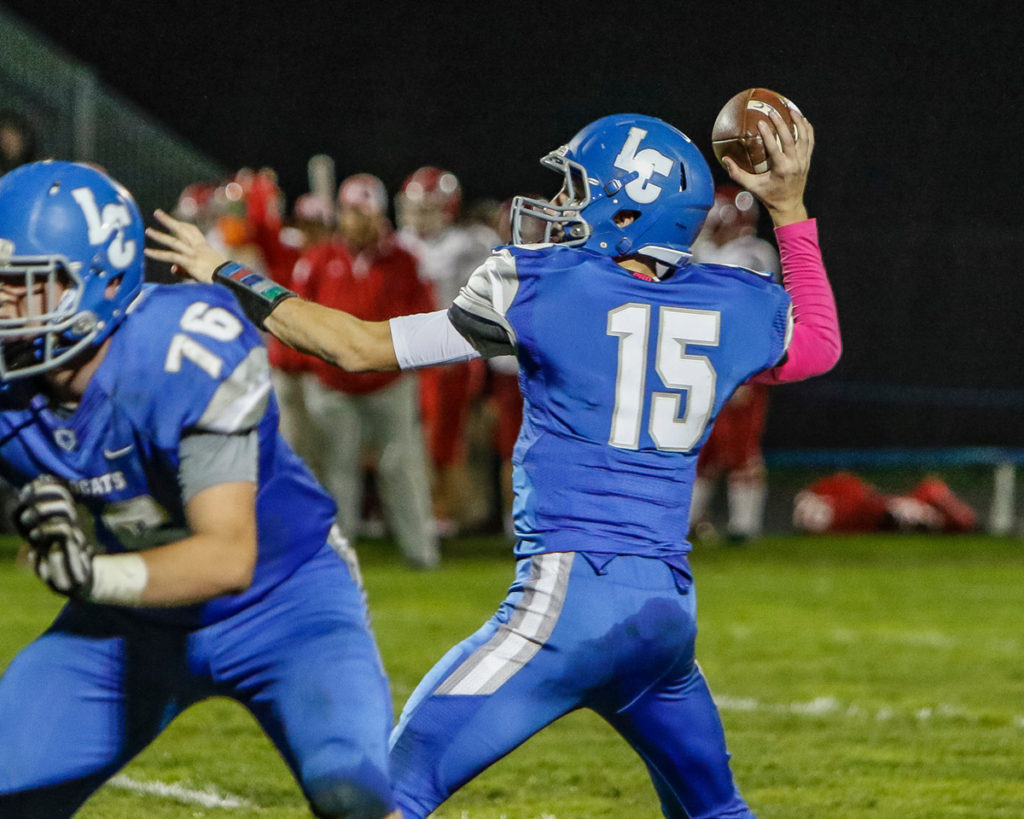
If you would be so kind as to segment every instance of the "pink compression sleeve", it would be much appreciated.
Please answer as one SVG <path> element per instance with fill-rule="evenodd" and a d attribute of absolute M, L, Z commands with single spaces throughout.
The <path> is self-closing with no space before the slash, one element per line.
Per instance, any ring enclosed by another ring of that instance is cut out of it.
<path fill-rule="evenodd" d="M 783 362 L 753 377 L 751 381 L 766 384 L 777 384 L 802 380 L 829 371 L 837 362 L 841 354 L 841 342 L 835 301 L 826 274 L 818 241 L 816 220 L 811 219 L 777 228 L 775 232 L 780 252 L 783 285 L 792 298 L 793 318 L 794 323 L 792 337 Z"/>

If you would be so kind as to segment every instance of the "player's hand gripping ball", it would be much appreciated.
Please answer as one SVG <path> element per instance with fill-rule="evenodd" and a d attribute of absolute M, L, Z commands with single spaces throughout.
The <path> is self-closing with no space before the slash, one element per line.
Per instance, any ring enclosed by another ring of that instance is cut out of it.
<path fill-rule="evenodd" d="M 745 172 L 759 174 L 768 171 L 768 163 L 763 141 L 757 126 L 759 121 L 764 121 L 774 130 L 769 117 L 771 110 L 776 110 L 796 137 L 797 133 L 791 114 L 800 111 L 792 102 L 782 95 L 765 88 L 749 88 L 732 97 L 719 112 L 712 129 L 712 149 L 720 163 L 727 155 Z"/>
<path fill-rule="evenodd" d="M 52 475 L 41 475 L 23 487 L 19 492 L 17 505 L 13 513 L 13 521 L 19 533 L 30 546 L 29 560 L 36 574 L 54 591 L 70 597 L 87 597 L 91 589 L 93 579 L 92 562 L 95 551 L 81 528 L 74 499 L 65 483 Z"/>

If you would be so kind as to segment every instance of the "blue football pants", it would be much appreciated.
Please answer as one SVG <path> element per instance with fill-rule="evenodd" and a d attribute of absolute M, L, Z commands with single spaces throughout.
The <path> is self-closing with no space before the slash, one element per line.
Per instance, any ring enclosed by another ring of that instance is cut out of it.
<path fill-rule="evenodd" d="M 421 682 L 408 701 L 391 739 L 391 761 L 397 799 L 406 819 L 425 817 L 460 787 L 558 717 L 579 708 L 591 708 L 611 724 L 643 758 L 655 785 L 664 815 L 673 819 L 750 819 L 753 815 L 734 786 L 720 718 L 695 657 L 695 590 L 663 561 L 635 556 L 608 557 L 578 553 L 551 553 L 518 560 L 515 581 L 494 617 L 477 632 L 449 651 Z"/>
<path fill-rule="evenodd" d="M 0 680 L 0 817 L 69 817 L 91 793 L 145 747 L 185 708 L 210 696 L 234 698 L 248 708 L 282 754 L 317 815 L 381 817 L 393 807 L 387 764 L 387 736 L 393 720 L 387 682 L 367 621 L 363 593 L 340 558 L 327 546 L 256 604 L 220 622 L 193 630 L 148 623 L 129 609 L 68 604 L 47 631 L 18 654 Z"/>

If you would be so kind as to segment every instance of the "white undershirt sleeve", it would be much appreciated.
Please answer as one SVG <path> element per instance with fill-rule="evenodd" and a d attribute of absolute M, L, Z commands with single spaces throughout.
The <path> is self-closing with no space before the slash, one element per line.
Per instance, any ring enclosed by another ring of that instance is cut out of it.
<path fill-rule="evenodd" d="M 413 369 L 440 364 L 454 363 L 479 358 L 480 354 L 457 330 L 449 320 L 447 310 L 440 310 L 435 312 L 402 316 L 390 320 L 392 340 L 397 360 L 402 370 Z"/>

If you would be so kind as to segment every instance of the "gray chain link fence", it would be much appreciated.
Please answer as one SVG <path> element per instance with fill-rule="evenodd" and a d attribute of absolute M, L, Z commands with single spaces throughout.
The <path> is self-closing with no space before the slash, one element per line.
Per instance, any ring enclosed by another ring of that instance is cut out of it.
<path fill-rule="evenodd" d="M 89 67 L 69 57 L 0 5 L 0 109 L 11 109 L 27 117 L 37 131 L 40 158 L 92 161 L 100 165 L 132 191 L 145 215 L 157 207 L 172 207 L 183 187 L 198 180 L 222 178 L 226 170 L 129 102 L 103 86 Z"/>

